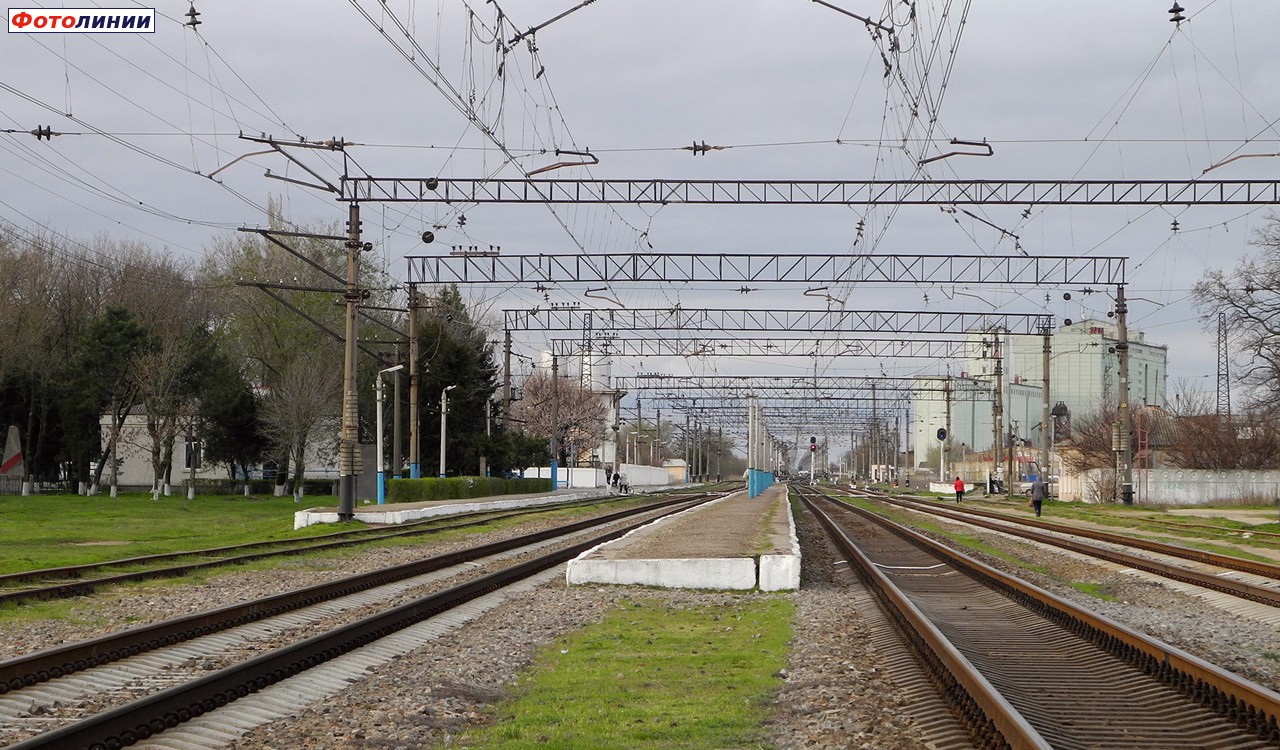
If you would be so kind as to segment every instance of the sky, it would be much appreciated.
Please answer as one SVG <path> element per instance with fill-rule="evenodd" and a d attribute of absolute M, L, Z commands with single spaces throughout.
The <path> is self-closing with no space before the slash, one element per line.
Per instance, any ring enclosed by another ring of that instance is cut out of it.
<path fill-rule="evenodd" d="M 577 6 L 574 0 L 505 0 L 502 28 L 495 34 L 495 4 L 473 0 L 194 1 L 202 25 L 186 27 L 187 0 L 150 6 L 76 1 L 70 7 L 156 7 L 155 34 L 5 34 L 0 46 L 0 218 L 29 230 L 43 228 L 85 243 L 98 234 L 135 239 L 195 262 L 211 243 L 264 223 L 268 197 L 282 198 L 287 219 L 300 227 L 339 227 L 347 208 L 325 191 L 265 176 L 315 181 L 299 167 L 239 134 L 316 142 L 341 137 L 346 153 L 295 149 L 290 152 L 321 176 L 512 177 L 562 160 L 554 149 L 590 151 L 600 163 L 545 173 L 543 177 L 645 179 L 1189 179 L 1234 156 L 1208 174 L 1219 179 L 1269 178 L 1278 154 L 1280 3 L 1257 0 L 1188 0 L 1183 24 L 1170 23 L 1169 0 L 1078 0 L 1074 3 L 836 0 L 829 4 L 895 28 L 896 44 L 851 16 L 806 0 L 596 1 L 512 44 L 513 36 Z M 1269 207 L 969 207 L 968 213 L 932 207 L 414 205 L 364 204 L 364 232 L 390 285 L 406 281 L 405 256 L 447 252 L 453 246 L 501 246 L 503 254 L 687 252 L 1119 256 L 1127 258 L 1130 324 L 1169 349 L 1170 393 L 1181 380 L 1212 391 L 1216 369 L 1215 337 L 1189 300 L 1190 290 L 1207 270 L 1232 267 L 1253 250 L 1249 240 L 1270 213 Z M 739 293 L 718 285 L 612 285 L 606 295 L 629 308 L 706 307 L 982 310 L 1051 314 L 1060 319 L 1104 316 L 1111 302 L 1103 292 L 1063 301 L 1061 288 L 977 289 L 946 286 L 845 286 L 816 298 L 793 286 Z M 615 362 L 615 374 L 941 374 L 947 362 L 848 359 L 823 361 L 668 357 Z M 566 283 L 549 289 L 477 287 L 466 290 L 476 308 L 497 320 L 499 310 L 560 303 L 611 306 Z M 990 143 L 993 154 L 917 162 L 952 150 L 950 138 Z M 516 341 L 518 352 L 533 356 L 546 345 L 535 336 Z M 41 142 L 27 131 L 46 125 L 64 134 Z M 697 155 L 683 148 L 695 142 L 727 147 Z M 438 237 L 431 246 L 419 239 L 428 228 Z"/>

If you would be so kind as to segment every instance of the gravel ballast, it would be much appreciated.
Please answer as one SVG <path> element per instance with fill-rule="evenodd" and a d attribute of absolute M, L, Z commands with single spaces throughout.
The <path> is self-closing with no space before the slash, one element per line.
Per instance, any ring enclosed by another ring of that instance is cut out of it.
<path fill-rule="evenodd" d="M 458 733 L 488 720 L 496 703 L 511 695 L 522 671 L 532 665 L 538 651 L 561 635 L 596 621 L 618 601 L 643 595 L 704 606 L 736 595 L 594 586 L 569 588 L 560 580 L 498 607 L 462 628 L 384 666 L 327 703 L 300 709 L 299 716 L 257 728 L 230 746 L 238 749 L 356 747 L 393 750 L 457 746 Z M 786 671 L 780 675 L 767 737 L 780 750 L 807 748 L 877 748 L 895 750 L 924 747 L 925 739 L 906 717 L 905 696 L 870 643 L 867 625 L 835 570 L 835 560 L 824 542 L 814 541 L 814 527 L 802 514 L 798 527 L 805 556 L 802 590 L 788 595 L 796 602 L 795 635 Z M 969 549 L 965 552 L 1089 608 L 1272 688 L 1280 688 L 1280 638 L 1272 626 L 1225 612 L 1200 599 L 1181 594 L 1168 587 L 1087 562 L 1070 559 L 1053 550 L 966 527 L 965 533 L 1026 563 L 1045 567 L 1047 575 Z M 8 621 L 0 653 L 10 656 L 112 631 L 140 622 L 170 618 L 531 530 L 527 526 L 429 547 L 371 549 L 333 560 L 286 560 L 276 570 L 232 572 L 192 585 L 141 586 L 83 599 L 72 608 L 75 621 Z M 1117 600 L 1108 603 L 1066 585 L 1072 581 L 1094 582 Z"/>

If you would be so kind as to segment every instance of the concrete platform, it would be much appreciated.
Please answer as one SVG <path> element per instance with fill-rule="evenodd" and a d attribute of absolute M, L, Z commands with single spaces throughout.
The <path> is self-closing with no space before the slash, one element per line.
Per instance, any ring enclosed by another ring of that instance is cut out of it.
<path fill-rule="evenodd" d="M 748 590 L 758 588 L 763 591 L 799 589 L 800 551 L 785 485 L 775 485 L 752 500 L 744 491 L 651 523 L 615 541 L 592 548 L 569 563 L 566 575 L 569 584 L 601 583 L 643 585 L 673 588 Z"/>
<path fill-rule="evenodd" d="M 610 487 L 567 489 L 523 495 L 506 495 L 461 500 L 457 499 L 381 505 L 359 505 L 354 510 L 355 520 L 372 525 L 405 523 L 426 518 L 477 512 L 495 511 L 609 497 L 618 495 Z M 338 509 L 333 507 L 307 509 L 295 513 L 295 530 L 314 524 L 339 522 Z M 632 494 L 657 492 L 683 489 L 680 485 L 632 488 Z"/>

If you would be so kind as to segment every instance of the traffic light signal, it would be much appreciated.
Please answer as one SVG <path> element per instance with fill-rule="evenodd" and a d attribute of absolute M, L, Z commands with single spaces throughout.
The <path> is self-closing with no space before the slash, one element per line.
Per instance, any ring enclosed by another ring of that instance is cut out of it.
<path fill-rule="evenodd" d="M 810 452 L 816 452 L 817 448 L 816 443 L 816 437 L 811 435 L 810 442 Z"/>

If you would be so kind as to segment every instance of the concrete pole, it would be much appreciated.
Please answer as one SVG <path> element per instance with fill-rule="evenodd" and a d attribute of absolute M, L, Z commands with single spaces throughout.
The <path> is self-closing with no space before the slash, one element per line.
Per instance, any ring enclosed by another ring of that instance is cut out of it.
<path fill-rule="evenodd" d="M 419 367 L 419 336 L 418 315 L 419 303 L 416 284 L 409 284 L 408 338 L 409 342 L 409 448 L 408 458 L 410 478 L 417 479 L 421 477 L 420 395 L 421 374 Z"/>
<path fill-rule="evenodd" d="M 1012 495 L 1014 487 L 1015 468 L 1018 452 L 1016 448 L 1014 430 L 1013 424 L 1015 422 L 1010 417 L 1010 429 L 1007 431 L 1008 435 L 1008 450 L 1007 459 L 1005 463 L 1005 478 L 1004 482 L 1006 494 Z"/>
<path fill-rule="evenodd" d="M 1046 325 L 1042 332 L 1042 388 L 1041 423 L 1042 430 L 1041 437 L 1041 461 L 1040 478 L 1047 483 L 1050 470 L 1050 457 L 1052 438 L 1052 430 L 1050 420 L 1050 370 L 1051 348 L 1051 334 L 1050 327 Z"/>
<path fill-rule="evenodd" d="M 755 455 L 757 448 L 757 437 L 755 427 L 755 396 L 748 396 L 746 401 L 747 407 L 747 435 L 746 452 L 747 474 L 747 489 L 749 498 L 755 497 L 754 477 L 755 471 Z"/>
<path fill-rule="evenodd" d="M 993 459 L 990 477 L 994 479 L 996 470 L 1001 458 L 1003 438 L 1003 390 L 1002 386 L 1003 374 L 1002 358 L 1000 337 L 998 332 L 993 330 L 993 339 L 995 364 L 993 376 L 994 384 L 993 402 L 992 406 L 993 414 Z"/>
<path fill-rule="evenodd" d="M 511 330 L 504 330 L 504 356 L 502 402 L 503 406 L 502 410 L 504 430 L 510 430 L 511 394 L 511 372 L 512 338 Z"/>
<path fill-rule="evenodd" d="M 440 414 L 439 476 L 442 479 L 446 478 L 446 451 L 447 429 L 448 400 L 447 393 L 456 387 L 456 385 L 451 385 L 444 388 L 441 393 Z"/>
<path fill-rule="evenodd" d="M 385 503 L 385 474 L 383 436 L 383 413 L 384 385 L 381 371 L 376 378 L 376 403 L 375 409 L 376 419 L 376 448 L 377 474 L 376 501 L 379 506 Z"/>
<path fill-rule="evenodd" d="M 392 452 L 392 478 L 401 478 L 403 457 L 402 452 L 401 401 L 401 377 L 397 369 L 393 385 L 393 407 Z M 399 359 L 397 351 L 397 360 Z"/>
<path fill-rule="evenodd" d="M 1117 341 L 1116 349 L 1120 389 L 1117 413 L 1119 424 L 1119 443 L 1117 455 L 1117 475 L 1120 486 L 1120 494 L 1123 504 L 1132 505 L 1134 500 L 1132 468 L 1132 417 L 1130 409 L 1129 394 L 1128 353 L 1129 346 L 1127 334 L 1127 305 L 1124 294 L 1124 285 L 1117 285 L 1116 303 Z"/>
<path fill-rule="evenodd" d="M 686 413 L 684 434 L 683 432 L 684 454 L 686 469 L 686 483 L 690 483 L 693 481 L 692 474 L 692 465 L 691 461 L 692 455 L 691 435 L 690 428 L 691 422 L 689 414 Z"/>
<path fill-rule="evenodd" d="M 553 354 L 552 359 L 551 408 L 551 445 L 550 476 L 552 483 L 552 491 L 557 490 L 557 478 L 559 445 L 558 439 L 559 421 L 558 390 L 559 368 L 557 355 Z"/>
<path fill-rule="evenodd" d="M 945 422 L 946 436 L 940 447 L 940 481 L 946 482 L 948 478 L 947 461 L 952 438 L 952 400 L 951 379 L 949 375 L 944 382 L 945 416 Z"/>
<path fill-rule="evenodd" d="M 351 520 L 354 515 L 354 502 L 357 476 L 361 471 L 362 458 L 358 441 L 358 394 L 356 390 L 356 358 L 357 316 L 360 299 L 360 291 L 357 286 L 358 274 L 358 257 L 362 247 L 359 203 L 353 201 L 349 206 L 348 239 L 346 243 L 347 273 L 344 295 L 345 311 L 345 335 L 339 466 L 339 520 Z"/>
<path fill-rule="evenodd" d="M 655 425 L 655 442 L 657 446 L 657 464 L 661 466 L 664 459 L 664 451 L 662 441 L 662 433 L 661 410 L 660 408 L 656 410 Z"/>
<path fill-rule="evenodd" d="M 491 439 L 492 435 L 491 431 L 492 421 L 492 400 L 487 398 L 485 404 L 485 429 L 487 441 Z M 490 477 L 490 471 L 487 459 L 487 455 L 482 454 L 479 459 L 479 472 L 481 476 Z"/>

